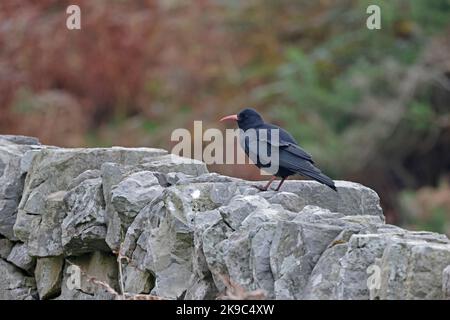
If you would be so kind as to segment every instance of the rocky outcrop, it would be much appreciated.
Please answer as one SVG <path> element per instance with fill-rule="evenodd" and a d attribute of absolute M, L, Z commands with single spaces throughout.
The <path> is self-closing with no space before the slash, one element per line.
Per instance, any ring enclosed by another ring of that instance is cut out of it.
<path fill-rule="evenodd" d="M 442 299 L 450 297 L 450 241 L 446 236 L 428 232 L 408 231 L 385 223 L 377 194 L 373 190 L 356 183 L 336 180 L 337 192 L 312 181 L 287 181 L 280 192 L 260 192 L 249 182 L 208 172 L 204 163 L 168 154 L 165 150 L 146 148 L 120 148 L 66 149 L 40 145 L 36 139 L 26 137 L 0 136 L 0 299 L 116 299 L 119 293 L 151 295 L 167 299 L 215 299 L 223 295 L 230 282 L 249 292 L 260 290 L 267 299 Z"/>

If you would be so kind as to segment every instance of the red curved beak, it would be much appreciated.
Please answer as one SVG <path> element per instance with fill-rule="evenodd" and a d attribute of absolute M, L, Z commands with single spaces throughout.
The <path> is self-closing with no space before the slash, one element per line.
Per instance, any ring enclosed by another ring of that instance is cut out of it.
<path fill-rule="evenodd" d="M 238 121 L 238 116 L 236 114 L 232 115 L 226 116 L 220 119 L 220 122 L 227 120 L 231 120 Z"/>

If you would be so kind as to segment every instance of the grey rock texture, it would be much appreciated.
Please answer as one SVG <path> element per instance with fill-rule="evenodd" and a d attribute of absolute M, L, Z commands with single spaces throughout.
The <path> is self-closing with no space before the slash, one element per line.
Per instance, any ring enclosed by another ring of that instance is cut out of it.
<path fill-rule="evenodd" d="M 21 269 L 29 273 L 32 273 L 35 263 L 35 258 L 29 255 L 29 253 L 26 244 L 20 243 L 16 243 L 12 249 L 10 253 L 7 258 L 7 261 L 10 262 Z"/>
<path fill-rule="evenodd" d="M 37 154 L 34 157 L 25 180 L 23 193 L 18 208 L 17 218 L 14 225 L 14 233 L 20 241 L 26 242 L 30 235 L 30 231 L 34 228 L 40 225 L 46 201 L 47 196 L 55 192 L 62 191 L 67 191 L 70 184 L 87 170 L 96 170 L 100 169 L 101 165 L 106 162 L 115 162 L 121 164 L 136 165 L 141 162 L 144 158 L 150 158 L 167 153 L 163 150 L 146 148 L 135 148 L 129 149 L 118 147 L 112 148 L 74 149 L 50 148 L 44 148 Z"/>
<path fill-rule="evenodd" d="M 72 189 L 66 194 L 65 199 L 67 213 L 61 224 L 62 231 L 61 236 L 61 240 L 64 252 L 68 255 L 80 255 L 84 253 L 96 251 L 108 251 L 108 247 L 105 241 L 106 234 L 105 207 L 103 197 L 102 187 L 100 178 L 83 180 L 79 185 Z"/>
<path fill-rule="evenodd" d="M 7 259 L 14 245 L 14 243 L 8 239 L 7 238 L 3 238 L 1 239 L 0 240 L 0 258 L 3 259 Z"/>
<path fill-rule="evenodd" d="M 287 181 L 280 192 L 260 192 L 249 182 L 208 172 L 204 163 L 167 154 L 165 150 L 146 148 L 121 148 L 67 149 L 40 145 L 35 138 L 0 135 L 0 299 L 119 299 L 123 290 L 127 297 L 137 294 L 151 294 L 167 299 L 215 299 L 224 294 L 229 279 L 249 292 L 262 289 L 268 299 L 450 299 L 450 240 L 442 234 L 408 231 L 385 223 L 377 194 L 373 190 L 356 183 L 336 180 L 337 193 L 313 181 Z"/>
<path fill-rule="evenodd" d="M 33 300 L 37 298 L 36 290 L 36 286 L 34 278 L 26 276 L 21 271 L 20 269 L 0 258 L 0 300 Z"/>
<path fill-rule="evenodd" d="M 110 300 L 115 298 L 113 294 L 109 293 L 105 286 L 94 283 L 93 279 L 98 280 L 117 291 L 119 290 L 118 279 L 118 269 L 116 259 L 114 255 L 101 252 L 94 252 L 83 255 L 67 258 L 63 272 L 63 277 L 61 285 L 61 294 L 55 299 L 62 300 Z"/>
<path fill-rule="evenodd" d="M 34 272 L 38 291 L 40 299 L 46 299 L 54 297 L 60 294 L 61 290 L 62 270 L 63 272 L 64 259 L 61 255 L 57 257 L 52 257 L 38 258 Z"/>
<path fill-rule="evenodd" d="M 66 206 L 64 202 L 64 198 L 67 192 L 65 191 L 59 191 L 49 194 L 46 198 L 45 205 L 41 216 L 38 221 L 39 222 L 35 227 L 35 228 L 28 238 L 27 245 L 30 255 L 38 257 L 58 256 L 63 254 L 62 239 L 62 224 L 63 220 L 66 215 Z"/>
<path fill-rule="evenodd" d="M 442 291 L 443 289 L 444 298 L 448 300 L 450 299 L 450 265 L 446 267 L 443 272 L 443 286 Z"/>
<path fill-rule="evenodd" d="M 16 220 L 18 204 L 22 195 L 23 186 L 25 177 L 28 167 L 23 161 L 26 157 L 28 160 L 31 156 L 25 156 L 29 151 L 36 150 L 40 148 L 38 140 L 30 137 L 16 136 L 10 136 L 0 135 L 0 236 L 6 237 L 12 240 L 16 240 L 13 231 L 13 226 Z"/>

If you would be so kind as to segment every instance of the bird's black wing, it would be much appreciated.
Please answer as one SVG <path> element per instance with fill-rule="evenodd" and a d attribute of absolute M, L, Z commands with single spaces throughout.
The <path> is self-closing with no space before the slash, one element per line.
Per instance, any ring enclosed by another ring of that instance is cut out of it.
<path fill-rule="evenodd" d="M 311 163 L 311 164 L 315 164 L 312 158 L 312 156 L 299 146 L 291 143 L 289 142 L 285 142 L 281 141 L 280 147 L 280 151 L 282 150 L 286 152 L 290 153 L 307 161 Z"/>
<path fill-rule="evenodd" d="M 279 129 L 279 139 L 272 139 L 272 133 L 268 133 L 266 138 L 259 134 L 258 137 L 259 140 L 264 141 L 275 147 L 279 147 L 281 152 L 283 150 L 309 162 L 314 164 L 312 157 L 309 153 L 300 147 L 292 136 L 288 132 L 281 128 L 277 126 L 268 124 L 264 124 L 264 127 L 260 127 L 257 129 L 266 129 L 270 131 L 274 129 Z"/>
<path fill-rule="evenodd" d="M 311 178 L 330 187 L 334 190 L 336 190 L 334 182 L 332 179 L 322 173 L 319 169 L 314 166 L 314 162 L 310 154 L 300 147 L 292 136 L 288 132 L 283 129 L 273 125 L 265 124 L 264 129 L 279 129 L 279 139 L 272 139 L 272 134 L 264 135 L 258 135 L 258 141 L 264 141 L 273 146 L 279 148 L 279 167 L 292 171 Z"/>

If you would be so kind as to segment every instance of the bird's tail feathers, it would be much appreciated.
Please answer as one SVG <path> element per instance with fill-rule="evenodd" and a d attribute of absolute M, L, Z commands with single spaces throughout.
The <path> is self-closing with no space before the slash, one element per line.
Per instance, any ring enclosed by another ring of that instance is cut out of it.
<path fill-rule="evenodd" d="M 301 174 L 311 178 L 329 187 L 335 191 L 337 191 L 336 187 L 333 180 L 327 176 L 325 175 L 318 169 L 312 165 L 310 166 L 313 167 L 309 170 L 302 170 Z"/>

